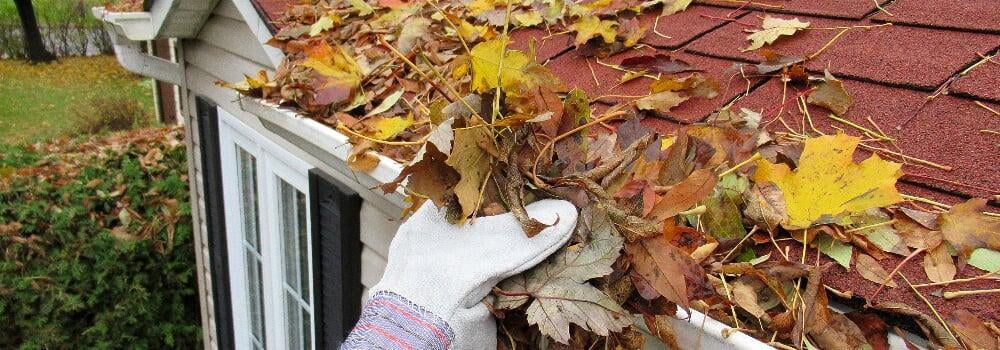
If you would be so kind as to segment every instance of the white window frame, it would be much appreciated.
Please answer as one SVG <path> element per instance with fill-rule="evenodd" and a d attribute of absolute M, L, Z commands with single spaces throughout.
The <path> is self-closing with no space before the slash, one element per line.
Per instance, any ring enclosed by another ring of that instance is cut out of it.
<path fill-rule="evenodd" d="M 281 236 L 282 204 L 280 200 L 280 179 L 305 195 L 305 207 L 307 250 L 305 254 L 310 271 L 308 283 L 308 306 L 310 326 L 311 350 L 316 347 L 315 289 L 312 255 L 313 246 L 310 219 L 308 173 L 311 166 L 251 128 L 223 109 L 218 108 L 221 165 L 226 227 L 226 235 L 231 292 L 231 301 L 218 300 L 218 302 L 232 302 L 234 341 L 236 349 L 252 349 L 251 339 L 250 307 L 246 304 L 248 299 L 247 278 L 247 268 L 243 249 L 244 231 L 239 166 L 236 147 L 241 148 L 255 157 L 256 161 L 260 253 L 262 257 L 261 275 L 263 287 L 264 320 L 263 329 L 267 349 L 285 349 L 288 343 L 285 292 L 284 261 Z"/>

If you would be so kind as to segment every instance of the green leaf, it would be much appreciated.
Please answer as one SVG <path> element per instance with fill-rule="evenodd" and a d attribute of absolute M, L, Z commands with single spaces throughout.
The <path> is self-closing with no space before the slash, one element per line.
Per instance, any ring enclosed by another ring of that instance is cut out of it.
<path fill-rule="evenodd" d="M 853 254 L 853 246 L 835 239 L 824 233 L 812 241 L 824 255 L 825 254 L 834 260 L 843 267 L 849 270 Z"/>
<path fill-rule="evenodd" d="M 995 272 L 1000 270 L 1000 252 L 985 248 L 978 248 L 971 253 L 968 259 L 968 263 L 971 265 L 988 272 Z"/>

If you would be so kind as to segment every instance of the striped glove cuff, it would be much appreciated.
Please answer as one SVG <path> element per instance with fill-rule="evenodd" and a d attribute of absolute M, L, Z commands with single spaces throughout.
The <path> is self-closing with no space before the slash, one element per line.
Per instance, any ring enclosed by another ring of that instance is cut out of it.
<path fill-rule="evenodd" d="M 379 291 L 371 297 L 364 307 L 359 321 L 342 346 L 341 350 L 372 349 L 449 349 L 455 336 L 453 330 L 443 319 L 406 299 L 398 294 L 387 291 Z"/>

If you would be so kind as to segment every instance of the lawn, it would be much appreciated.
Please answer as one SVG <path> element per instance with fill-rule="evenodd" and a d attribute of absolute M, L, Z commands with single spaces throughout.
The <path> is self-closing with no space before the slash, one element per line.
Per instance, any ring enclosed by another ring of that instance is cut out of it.
<path fill-rule="evenodd" d="M 94 98 L 128 99 L 137 100 L 148 115 L 153 116 L 152 80 L 136 77 L 119 66 L 114 57 L 108 56 L 60 58 L 57 63 L 32 65 L 24 61 L 10 60 L 0 60 L 0 130 L 0 143 L 29 143 L 61 136 L 71 136 L 83 123 L 85 118 L 98 118 L 101 112 L 90 107 Z"/>

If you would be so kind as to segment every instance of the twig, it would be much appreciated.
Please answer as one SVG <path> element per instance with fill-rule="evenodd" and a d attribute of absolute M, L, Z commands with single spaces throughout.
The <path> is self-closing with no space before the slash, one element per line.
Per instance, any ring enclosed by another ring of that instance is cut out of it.
<path fill-rule="evenodd" d="M 991 108 L 983 103 L 979 101 L 974 101 L 975 104 L 984 109 L 998 116 L 1000 116 L 1000 112 Z"/>
<path fill-rule="evenodd" d="M 596 86 L 596 87 L 600 87 L 600 83 L 593 68 L 589 59 L 585 59 L 586 62 Z"/>
<path fill-rule="evenodd" d="M 983 129 L 985 130 L 980 130 L 980 132 L 985 134 L 1000 135 L 1000 131 L 990 130 L 989 130 Z"/>
<path fill-rule="evenodd" d="M 895 219 L 891 220 L 890 220 L 883 222 L 873 224 L 860 227 L 854 228 L 847 230 L 844 231 L 844 233 L 850 233 L 873 228 L 886 225 L 890 225 L 894 223 L 895 223 Z"/>
<path fill-rule="evenodd" d="M 941 316 L 934 306 L 921 294 L 905 276 L 901 274 L 901 276 L 906 283 L 910 286 L 912 290 L 929 308 L 934 314 L 940 323 L 945 329 L 953 339 L 957 340 L 957 338 L 948 325 Z"/>
<path fill-rule="evenodd" d="M 967 296 L 986 294 L 1000 293 L 1000 289 L 989 289 L 987 290 L 972 290 L 950 291 L 946 291 L 942 294 L 944 299 L 952 299 Z"/>
<path fill-rule="evenodd" d="M 716 0 L 716 1 L 732 3 L 750 3 L 750 5 L 752 5 L 771 8 L 778 9 L 784 8 L 784 6 L 758 2 L 752 2 L 745 0 Z"/>
<path fill-rule="evenodd" d="M 879 147 L 871 146 L 863 144 L 859 144 L 859 147 L 872 151 L 876 151 L 886 153 L 918 163 L 928 166 L 936 168 L 947 171 L 952 171 L 953 169 L 951 166 L 943 165 L 923 159 L 910 156 L 900 153 L 883 148 Z"/>
<path fill-rule="evenodd" d="M 902 260 L 887 276 L 883 281 L 878 288 L 868 300 L 874 300 L 877 295 L 883 290 L 887 283 L 892 280 L 892 278 L 900 269 L 904 265 L 917 255 L 927 250 L 925 246 L 924 248 L 917 249 Z"/>
<path fill-rule="evenodd" d="M 982 279 L 986 279 L 996 274 L 999 271 L 995 271 L 972 277 L 968 278 L 954 279 L 949 281 L 935 282 L 912 285 L 915 287 L 926 287 L 946 285 L 957 283 L 969 282 L 978 280 Z"/>
<path fill-rule="evenodd" d="M 532 166 L 531 175 L 532 180 L 535 185 L 541 188 L 548 187 L 537 175 L 537 167 L 541 158 L 549 148 L 553 147 L 555 143 L 593 125 L 622 116 L 627 113 L 624 111 L 614 111 L 606 114 L 583 125 L 577 127 L 567 132 L 557 136 L 545 144 L 536 157 Z"/>
<path fill-rule="evenodd" d="M 741 162 L 729 169 L 719 174 L 718 177 L 719 178 L 723 177 L 756 160 L 762 157 L 760 153 L 755 153 L 754 155 L 747 159 Z"/>
<path fill-rule="evenodd" d="M 654 21 L 653 32 L 655 34 L 665 39 L 672 39 L 672 37 L 670 36 L 665 35 L 659 32 L 657 28 L 659 20 L 662 16 L 661 14 L 661 16 L 657 16 Z"/>
<path fill-rule="evenodd" d="M 886 135 L 881 133 L 877 133 L 874 131 L 859 125 L 846 119 L 837 116 L 832 113 L 828 115 L 828 119 L 829 118 L 847 125 L 852 127 L 863 132 L 869 136 L 884 141 L 894 141 L 894 139 Z"/>
<path fill-rule="evenodd" d="M 455 101 L 443 90 L 425 73 L 409 59 L 387 42 L 380 35 L 378 39 L 382 45 L 389 49 L 392 53 L 402 60 L 421 76 L 451 104 Z M 456 96 L 461 100 L 461 96 L 456 93 Z"/>
<path fill-rule="evenodd" d="M 832 38 L 828 41 L 819 49 L 815 52 L 805 57 L 806 61 L 810 60 L 820 54 L 828 48 L 845 33 L 850 30 L 850 28 L 846 28 L 841 30 Z"/>
<path fill-rule="evenodd" d="M 893 16 L 895 15 L 886 10 L 882 7 L 878 0 L 873 0 L 874 3 L 876 7 L 879 11 L 884 13 L 891 17 L 895 17 Z"/>
<path fill-rule="evenodd" d="M 946 183 L 957 186 L 966 188 L 975 189 L 991 193 L 996 193 L 997 191 L 993 189 L 963 183 L 934 177 L 925 175 L 913 174 L 904 174 L 904 177 L 914 177 L 926 179 L 938 182 Z"/>
<path fill-rule="evenodd" d="M 727 261 L 732 254 L 750 237 L 754 234 L 757 229 L 758 231 L 758 226 L 754 225 L 751 230 L 751 231 L 746 234 L 724 257 L 721 261 L 723 262 Z"/>

